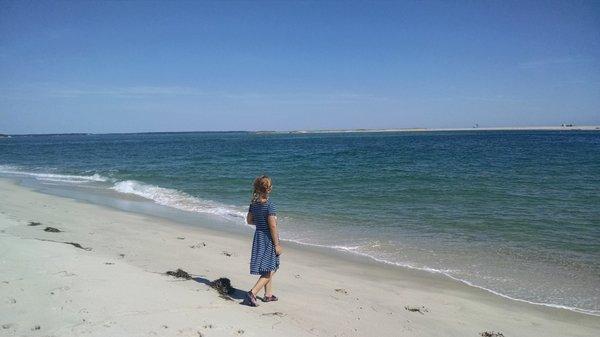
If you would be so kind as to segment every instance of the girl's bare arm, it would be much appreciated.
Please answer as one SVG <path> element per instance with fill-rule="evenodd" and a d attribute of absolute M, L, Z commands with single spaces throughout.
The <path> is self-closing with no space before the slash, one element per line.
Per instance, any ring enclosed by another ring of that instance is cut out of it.
<path fill-rule="evenodd" d="M 274 245 L 278 245 L 279 243 L 279 239 L 277 225 L 277 217 L 273 215 L 269 215 L 268 218 L 268 223 L 271 235 L 272 241 Z"/>
<path fill-rule="evenodd" d="M 253 225 L 253 216 L 251 212 L 248 212 L 246 219 L 247 224 Z"/>
<path fill-rule="evenodd" d="M 268 225 L 270 230 L 271 236 L 272 241 L 275 246 L 275 248 L 277 255 L 281 255 L 282 249 L 279 240 L 278 230 L 277 225 L 277 217 L 273 215 L 269 215 L 271 216 L 268 216 Z"/>

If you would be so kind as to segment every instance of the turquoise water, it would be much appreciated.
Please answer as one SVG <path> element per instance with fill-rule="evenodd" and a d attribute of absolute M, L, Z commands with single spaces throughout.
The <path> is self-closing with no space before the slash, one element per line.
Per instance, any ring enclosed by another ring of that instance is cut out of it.
<path fill-rule="evenodd" d="M 274 178 L 273 198 L 279 207 L 282 238 L 300 243 L 324 246 L 366 256 L 396 266 L 430 270 L 511 298 L 600 314 L 600 132 L 558 131 L 471 131 L 466 132 L 437 132 L 264 134 L 243 132 L 88 135 L 17 136 L 0 140 L 0 175 L 33 179 L 47 185 L 72 185 L 105 189 L 146 198 L 159 204 L 190 212 L 218 214 L 241 227 L 251 193 L 252 178 L 265 172 Z"/>

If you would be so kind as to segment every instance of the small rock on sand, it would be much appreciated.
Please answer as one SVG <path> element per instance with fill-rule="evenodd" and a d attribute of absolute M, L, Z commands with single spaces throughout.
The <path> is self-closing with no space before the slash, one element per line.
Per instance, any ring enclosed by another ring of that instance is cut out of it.
<path fill-rule="evenodd" d="M 346 289 L 340 288 L 338 288 L 334 290 L 338 293 L 339 293 L 347 295 L 349 293 Z"/>

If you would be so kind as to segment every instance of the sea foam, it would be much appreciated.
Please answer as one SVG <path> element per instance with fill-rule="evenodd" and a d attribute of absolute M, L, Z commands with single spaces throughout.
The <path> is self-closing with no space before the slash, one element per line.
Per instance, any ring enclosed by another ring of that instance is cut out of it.
<path fill-rule="evenodd" d="M 75 175 L 59 174 L 25 171 L 16 166 L 0 165 L 0 173 L 17 176 L 27 176 L 35 178 L 36 180 L 45 181 L 58 182 L 78 184 L 92 182 L 105 182 L 110 180 L 109 178 L 102 176 L 98 174 L 86 175 Z"/>
<path fill-rule="evenodd" d="M 239 220 L 245 218 L 245 213 L 235 206 L 218 203 L 214 201 L 202 199 L 190 195 L 184 192 L 174 189 L 160 187 L 132 180 L 116 182 L 111 189 L 121 193 L 132 194 L 151 200 L 160 205 L 167 206 L 186 211 L 201 213 L 208 213 Z"/>

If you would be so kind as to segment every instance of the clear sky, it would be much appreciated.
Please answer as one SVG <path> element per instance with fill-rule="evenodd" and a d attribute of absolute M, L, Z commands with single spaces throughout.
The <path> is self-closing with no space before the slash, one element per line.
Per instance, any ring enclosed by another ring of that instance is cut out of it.
<path fill-rule="evenodd" d="M 298 2 L 92 2 L 0 1 L 0 133 L 111 132 L 221 130 L 283 130 L 337 128 L 444 127 L 555 125 L 563 123 L 600 124 L 600 1 L 554 1 Z"/>

